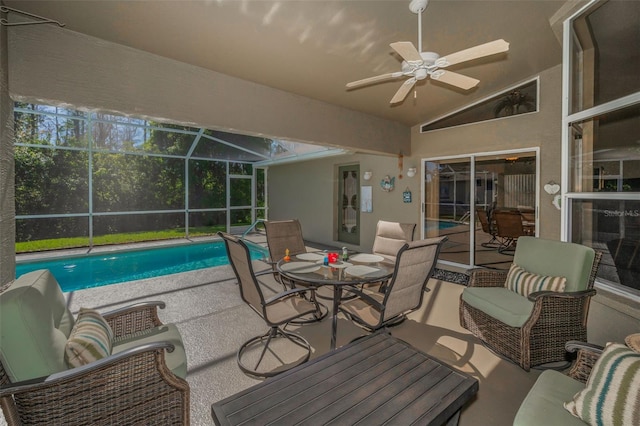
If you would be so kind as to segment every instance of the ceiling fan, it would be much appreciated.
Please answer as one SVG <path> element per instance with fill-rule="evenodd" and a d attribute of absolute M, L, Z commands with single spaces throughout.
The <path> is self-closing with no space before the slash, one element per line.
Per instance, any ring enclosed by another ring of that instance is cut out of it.
<path fill-rule="evenodd" d="M 408 8 L 418 16 L 418 50 L 412 43 L 407 41 L 391 43 L 390 45 L 403 59 L 401 71 L 376 76 L 348 83 L 346 87 L 351 89 L 404 77 L 410 77 L 402 84 L 389 103 L 394 104 L 402 102 L 418 81 L 429 78 L 466 90 L 473 88 L 478 84 L 479 80 L 444 69 L 450 66 L 487 56 L 505 52 L 509 50 L 509 43 L 501 39 L 473 47 L 441 57 L 435 52 L 422 52 L 422 13 L 426 8 L 429 0 L 412 0 Z"/>

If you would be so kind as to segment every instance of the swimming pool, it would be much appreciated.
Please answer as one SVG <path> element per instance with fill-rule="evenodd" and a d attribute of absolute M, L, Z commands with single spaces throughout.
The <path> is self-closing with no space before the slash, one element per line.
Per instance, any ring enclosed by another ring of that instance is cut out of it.
<path fill-rule="evenodd" d="M 68 292 L 83 289 L 183 272 L 228 264 L 224 242 L 220 241 L 188 244 L 165 247 L 103 253 L 26 262 L 17 264 L 16 269 L 16 277 L 35 270 L 44 269 L 49 269 L 56 278 L 64 292 Z M 261 259 L 267 256 L 267 249 L 254 245 L 250 245 L 251 256 L 255 259 Z"/>
<path fill-rule="evenodd" d="M 444 220 L 426 219 L 425 222 L 425 231 L 440 230 L 444 230 L 458 226 L 464 224 L 448 220 Z"/>

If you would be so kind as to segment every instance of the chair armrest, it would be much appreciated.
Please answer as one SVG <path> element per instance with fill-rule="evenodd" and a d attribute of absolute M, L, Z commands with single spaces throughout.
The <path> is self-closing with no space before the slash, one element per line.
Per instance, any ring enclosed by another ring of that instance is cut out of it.
<path fill-rule="evenodd" d="M 174 345 L 167 341 L 146 344 L 134 347 L 79 367 L 72 368 L 46 376 L 6 385 L 0 386 L 0 397 L 23 392 L 28 392 L 32 390 L 37 389 L 43 385 L 53 385 L 59 382 L 84 377 L 99 369 L 122 361 L 128 357 L 136 355 L 140 353 L 162 349 L 172 352 L 175 348 Z"/>
<path fill-rule="evenodd" d="M 535 292 L 528 295 L 528 299 L 533 302 L 534 302 L 538 299 L 546 297 L 563 298 L 578 298 L 591 297 L 596 294 L 596 289 L 589 289 L 591 290 L 586 290 L 574 292 L 563 292 L 543 291 Z"/>
<path fill-rule="evenodd" d="M 103 314 L 103 316 L 113 330 L 115 338 L 146 330 L 163 324 L 158 317 L 158 308 L 165 309 L 165 303 L 160 301 L 149 301 L 123 307 Z"/>
<path fill-rule="evenodd" d="M 371 305 L 380 312 L 384 311 L 385 306 L 375 299 L 363 291 L 358 289 L 350 286 L 344 289 L 344 290 L 354 294 L 361 298 L 367 303 Z"/>
<path fill-rule="evenodd" d="M 282 299 L 296 294 L 302 294 L 307 292 L 310 290 L 307 288 L 295 288 L 277 294 L 268 299 L 264 302 L 266 306 L 267 306 L 276 302 L 277 302 Z"/>
<path fill-rule="evenodd" d="M 7 408 L 20 419 L 27 417 L 30 421 L 40 424 L 63 424 L 67 425 L 111 423 L 115 424 L 151 423 L 173 418 L 176 423 L 189 424 L 189 385 L 185 380 L 176 376 L 165 366 L 165 350 L 174 350 L 170 342 L 158 342 L 138 346 L 81 367 L 71 369 L 45 377 L 0 387 L 0 396 L 3 408 Z"/>
<path fill-rule="evenodd" d="M 468 271 L 470 276 L 468 287 L 504 287 L 508 271 L 504 270 L 493 270 L 481 268 L 476 268 Z"/>
<path fill-rule="evenodd" d="M 602 346 L 586 343 L 584 342 L 570 341 L 566 343 L 565 347 L 568 352 L 577 352 L 577 357 L 565 374 L 572 378 L 581 382 L 586 383 L 593 367 L 600 356 L 603 350 Z"/>

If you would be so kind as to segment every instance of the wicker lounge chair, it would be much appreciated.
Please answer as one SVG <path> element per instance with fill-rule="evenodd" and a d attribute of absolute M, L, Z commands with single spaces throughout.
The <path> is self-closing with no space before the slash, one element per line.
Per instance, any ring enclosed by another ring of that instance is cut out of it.
<path fill-rule="evenodd" d="M 338 309 L 357 324 L 371 331 L 385 327 L 398 324 L 404 320 L 407 314 L 417 309 L 421 306 L 427 283 L 435 267 L 442 244 L 449 237 L 445 236 L 406 243 L 398 251 L 394 272 L 387 286 L 385 293 L 355 289 L 348 290 L 360 297 L 342 303 Z"/>
<path fill-rule="evenodd" d="M 531 274 L 550 277 L 566 277 L 566 284 L 563 292 L 541 291 L 531 293 L 526 297 L 507 287 L 508 271 L 481 269 L 471 270 L 468 287 L 463 290 L 459 305 L 460 324 L 496 352 L 515 362 L 527 371 L 533 366 L 555 362 L 566 361 L 565 343 L 570 340 L 587 341 L 587 321 L 590 299 L 596 292 L 593 286 L 602 254 L 582 245 L 525 236 L 519 238 L 513 263 Z"/>
<path fill-rule="evenodd" d="M 189 386 L 185 379 L 187 371 L 186 357 L 180 334 L 174 325 L 161 323 L 157 314 L 157 307 L 164 308 L 163 302 L 145 302 L 101 315 L 113 332 L 113 348 L 110 355 L 84 365 L 70 368 L 65 359 L 71 339 L 77 339 L 83 320 L 73 318 L 66 306 L 65 298 L 55 279 L 47 269 L 24 274 L 0 294 L 0 406 L 9 425 L 61 425 L 144 424 L 189 425 Z"/>
<path fill-rule="evenodd" d="M 250 339 L 241 346 L 237 353 L 237 363 L 242 371 L 252 376 L 261 377 L 270 377 L 292 368 L 305 362 L 309 359 L 311 350 L 309 343 L 302 337 L 296 334 L 285 331 L 282 326 L 304 316 L 315 315 L 319 312 L 318 303 L 302 297 L 311 290 L 303 288 L 290 289 L 266 298 L 261 285 L 253 269 L 250 252 L 245 243 L 236 237 L 226 233 L 218 232 L 219 236 L 224 240 L 230 263 L 238 280 L 242 300 L 246 303 L 265 321 L 269 328 L 265 334 Z M 283 362 L 276 367 L 268 366 L 260 368 L 266 352 L 274 353 L 273 344 L 276 339 L 287 341 L 305 350 L 305 355 L 291 362 L 286 361 L 288 353 L 276 354 L 275 358 Z M 261 351 L 253 367 L 247 366 L 245 353 Z"/>

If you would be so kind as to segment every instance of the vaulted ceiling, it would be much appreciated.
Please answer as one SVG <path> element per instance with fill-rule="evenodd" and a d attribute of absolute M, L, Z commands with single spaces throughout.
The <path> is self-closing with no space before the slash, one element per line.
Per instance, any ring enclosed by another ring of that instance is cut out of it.
<path fill-rule="evenodd" d="M 581 2 L 548 0 L 431 0 L 422 15 L 423 29 L 423 51 L 433 51 L 443 55 L 501 38 L 510 43 L 509 52 L 454 66 L 450 70 L 481 80 L 479 86 L 466 92 L 438 82 L 427 80 L 420 82 L 403 103 L 393 106 L 388 103 L 404 79 L 400 79 L 348 91 L 344 85 L 351 81 L 400 70 L 401 59 L 388 44 L 399 41 L 410 41 L 418 45 L 418 16 L 410 11 L 408 0 L 280 0 L 208 0 L 138 1 L 98 0 L 46 1 L 4 0 L 4 5 L 64 23 L 67 29 L 272 87 L 392 120 L 411 126 L 429 121 L 531 77 L 544 70 L 561 63 L 561 45 L 558 37 L 563 9 Z"/>

